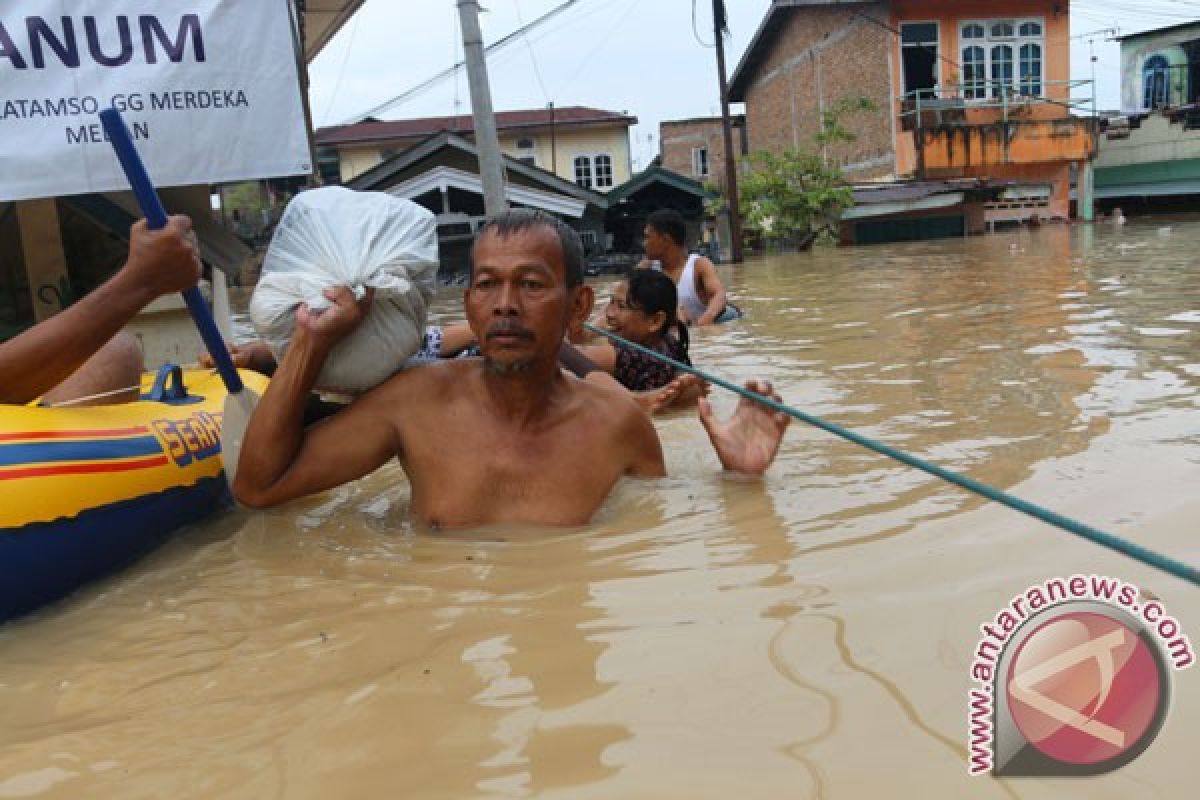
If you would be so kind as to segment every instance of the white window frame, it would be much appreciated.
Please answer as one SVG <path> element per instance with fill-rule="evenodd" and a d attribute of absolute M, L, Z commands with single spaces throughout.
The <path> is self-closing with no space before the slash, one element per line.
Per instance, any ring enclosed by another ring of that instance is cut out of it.
<path fill-rule="evenodd" d="M 907 85 L 907 79 L 904 73 L 904 50 L 909 47 L 916 48 L 922 44 L 906 44 L 903 39 L 903 31 L 905 26 L 912 25 L 934 25 L 937 32 L 935 45 L 936 51 L 934 62 L 934 89 L 942 86 L 942 24 L 940 20 L 929 19 L 927 20 L 905 20 L 899 23 L 898 29 L 900 33 L 898 38 L 900 49 L 900 81 L 906 96 L 910 91 Z"/>
<path fill-rule="evenodd" d="M 590 155 L 577 155 L 572 160 L 574 176 L 574 182 L 578 185 L 584 188 L 593 188 L 594 175 L 592 165 L 592 159 Z M 581 166 L 583 170 L 581 173 Z"/>
<path fill-rule="evenodd" d="M 573 157 L 572 163 L 575 184 L 590 189 L 606 189 L 614 186 L 614 160 L 611 153 L 580 154 Z M 602 158 L 607 160 L 607 164 L 601 163 Z M 581 167 L 585 168 L 586 172 L 581 172 Z"/>
<path fill-rule="evenodd" d="M 983 102 L 1000 99 L 1001 87 L 996 84 L 997 79 L 993 74 L 995 65 L 1006 63 L 995 58 L 997 48 L 1005 47 L 1011 50 L 1010 72 L 1006 84 L 1010 96 L 1032 97 L 1044 95 L 1046 80 L 1046 25 L 1044 17 L 998 17 L 960 20 L 958 30 L 960 63 L 964 66 L 961 84 L 964 100 Z M 1038 75 L 1034 78 L 1022 78 L 1023 48 L 1030 45 L 1038 46 Z M 1012 36 L 993 37 L 993 27 L 999 24 L 1012 25 Z M 972 80 L 967 80 L 966 69 L 968 63 L 981 65 L 982 77 L 973 76 Z M 984 34 L 982 38 L 965 38 L 965 32 L 969 26 L 982 26 Z M 1040 34 L 1036 36 L 1022 35 L 1021 28 L 1029 24 L 1039 25 Z M 968 59 L 968 48 L 982 48 L 982 61 Z"/>
<path fill-rule="evenodd" d="M 1144 60 L 1141 73 L 1143 109 L 1150 110 L 1162 107 L 1168 104 L 1170 97 L 1171 66 L 1166 56 L 1158 51 Z M 1151 78 L 1152 84 L 1148 83 L 1147 78 Z"/>
<path fill-rule="evenodd" d="M 692 165 L 693 175 L 697 177 L 709 177 L 709 167 L 708 150 L 707 146 L 693 147 L 691 151 L 692 159 Z"/>
<path fill-rule="evenodd" d="M 517 138 L 514 142 L 515 158 L 523 163 L 532 166 L 537 166 L 536 155 L 536 141 L 533 137 L 525 136 Z M 527 142 L 528 146 L 521 146 Z"/>
<path fill-rule="evenodd" d="M 611 188 L 614 184 L 614 165 L 612 156 L 608 153 L 598 153 L 593 155 L 592 160 L 592 167 L 594 183 L 595 188 L 602 189 Z M 606 164 L 602 164 L 600 159 L 606 159 Z"/>

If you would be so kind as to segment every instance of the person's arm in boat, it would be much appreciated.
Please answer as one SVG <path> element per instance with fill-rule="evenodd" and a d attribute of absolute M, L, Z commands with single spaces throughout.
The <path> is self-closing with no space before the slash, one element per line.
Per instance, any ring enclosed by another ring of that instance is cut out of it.
<path fill-rule="evenodd" d="M 708 258 L 701 256 L 696 259 L 695 270 L 695 276 L 702 284 L 702 295 L 707 292 L 709 298 L 705 312 L 693 322 L 698 326 L 713 324 L 725 309 L 727 302 L 727 296 L 723 283 L 720 279 L 713 264 Z"/>
<path fill-rule="evenodd" d="M 37 398 L 62 382 L 92 356 L 145 306 L 159 296 L 185 290 L 196 285 L 202 269 L 196 240 L 188 216 L 178 215 L 169 218 L 167 226 L 159 230 L 150 230 L 143 219 L 131 226 L 128 260 L 112 278 L 59 313 L 0 345 L 0 403 L 25 404 Z"/>
<path fill-rule="evenodd" d="M 249 369 L 268 376 L 272 375 L 277 367 L 277 363 L 268 345 L 263 340 L 254 340 L 240 344 L 229 343 L 228 350 L 236 368 Z M 215 365 L 209 352 L 203 352 L 199 358 L 199 365 L 203 368 L 213 369 Z"/>
<path fill-rule="evenodd" d="M 295 333 L 285 355 L 247 427 L 233 489 L 234 496 L 245 505 L 258 508 L 268 507 L 354 480 L 376 469 L 400 451 L 399 434 L 392 422 L 393 385 L 409 376 L 402 374 L 362 396 L 344 410 L 306 429 L 303 425 L 303 407 L 325 361 L 335 345 L 357 327 L 370 303 L 371 292 L 357 304 L 348 288 L 340 287 L 324 292 L 334 305 L 317 316 L 303 304 L 297 312 Z"/>

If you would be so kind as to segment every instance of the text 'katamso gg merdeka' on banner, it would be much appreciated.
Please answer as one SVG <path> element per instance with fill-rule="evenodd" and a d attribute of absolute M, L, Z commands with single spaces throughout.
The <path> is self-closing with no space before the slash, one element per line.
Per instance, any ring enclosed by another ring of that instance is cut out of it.
<path fill-rule="evenodd" d="M 0 3 L 0 201 L 125 189 L 129 187 L 96 115 L 110 105 L 121 111 L 157 186 L 204 184 L 310 173 L 310 156 L 288 0 L 23 0 Z"/>

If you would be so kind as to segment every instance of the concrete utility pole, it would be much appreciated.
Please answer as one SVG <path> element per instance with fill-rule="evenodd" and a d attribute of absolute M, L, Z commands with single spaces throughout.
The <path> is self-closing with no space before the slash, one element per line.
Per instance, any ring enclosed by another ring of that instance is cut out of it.
<path fill-rule="evenodd" d="M 464 52 L 472 105 L 476 145 L 483 188 L 485 212 L 489 217 L 507 209 L 502 161 L 492 104 L 481 31 L 478 18 L 479 6 L 477 0 L 457 0 L 462 32 Z"/>
<path fill-rule="evenodd" d="M 727 27 L 723 0 L 713 0 L 713 8 L 715 41 L 718 69 L 723 131 L 726 181 L 725 189 L 732 241 L 730 250 L 732 262 L 739 263 L 743 261 L 742 244 L 742 230 L 736 168 L 728 100 L 728 89 L 724 54 L 723 37 Z"/>

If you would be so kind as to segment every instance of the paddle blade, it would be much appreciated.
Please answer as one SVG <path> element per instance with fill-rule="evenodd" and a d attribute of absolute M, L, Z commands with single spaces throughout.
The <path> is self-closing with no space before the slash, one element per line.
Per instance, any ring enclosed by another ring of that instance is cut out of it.
<path fill-rule="evenodd" d="M 248 387 L 244 387 L 240 392 L 228 394 L 224 404 L 221 431 L 221 450 L 227 483 L 232 486 L 236 473 L 243 439 L 251 417 L 260 399 L 258 394 Z"/>

